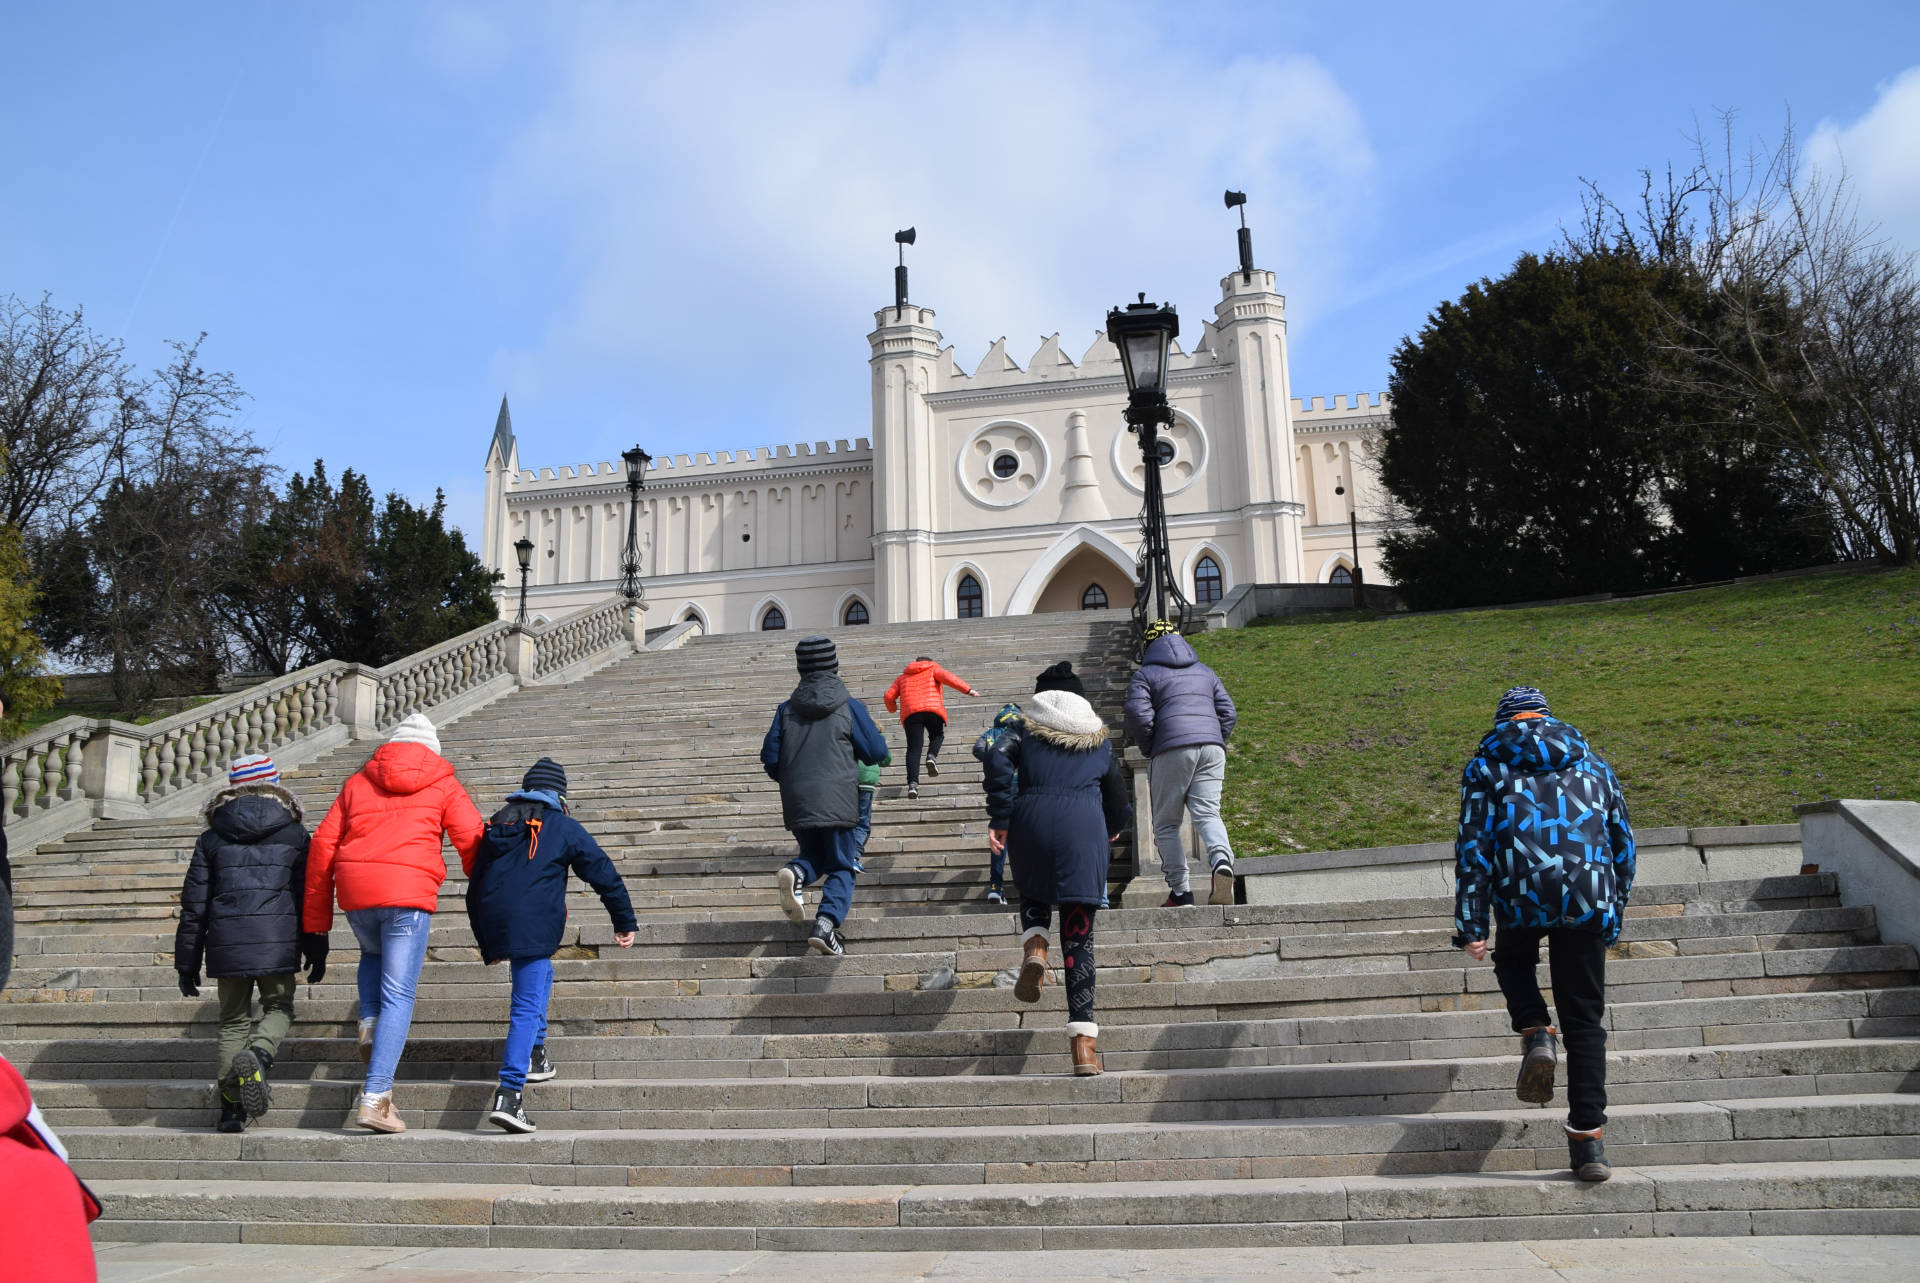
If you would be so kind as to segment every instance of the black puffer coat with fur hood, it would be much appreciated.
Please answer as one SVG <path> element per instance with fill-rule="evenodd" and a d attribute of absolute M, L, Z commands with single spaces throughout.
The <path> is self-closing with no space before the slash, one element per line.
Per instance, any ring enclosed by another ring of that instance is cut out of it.
<path fill-rule="evenodd" d="M 203 962 L 209 978 L 251 978 L 296 972 L 308 841 L 300 803 L 278 784 L 243 784 L 221 790 L 203 808 L 208 827 L 195 846 L 181 894 L 181 915 L 175 942 L 175 970 L 197 974 Z"/>
<path fill-rule="evenodd" d="M 1008 832 L 1007 850 L 1016 884 L 1024 901 L 1052 904 L 1100 904 L 1105 897 L 1111 837 L 1129 824 L 1132 812 L 1125 777 L 1105 725 L 1084 697 L 1065 690 L 1040 691 L 983 760 L 990 826 Z"/>

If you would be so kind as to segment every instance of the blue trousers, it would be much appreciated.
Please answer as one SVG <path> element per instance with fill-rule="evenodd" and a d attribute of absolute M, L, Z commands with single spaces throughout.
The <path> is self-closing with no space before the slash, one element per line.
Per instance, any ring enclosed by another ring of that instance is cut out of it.
<path fill-rule="evenodd" d="M 858 820 L 853 830 L 855 837 L 856 855 L 863 855 L 871 832 L 874 791 L 862 787 L 859 791 L 859 801 Z"/>
<path fill-rule="evenodd" d="M 553 984 L 553 970 L 550 957 L 509 959 L 512 986 L 509 1025 L 499 1077 L 501 1086 L 517 1091 L 524 1088 L 533 1047 L 546 1042 L 547 1012 Z"/>
<path fill-rule="evenodd" d="M 800 852 L 791 862 L 801 887 L 822 879 L 822 897 L 817 914 L 827 918 L 837 927 L 843 924 L 850 907 L 856 875 L 863 870 L 860 862 L 861 830 L 854 828 L 816 828 L 796 830 L 794 834 Z"/>
<path fill-rule="evenodd" d="M 426 955 L 432 914 L 414 907 L 379 907 L 347 911 L 346 916 L 361 951 L 356 977 L 361 1020 L 377 1019 L 364 1089 L 368 1093 L 377 1094 L 392 1091 L 397 1064 L 405 1048 L 414 1009 L 418 980 Z"/>

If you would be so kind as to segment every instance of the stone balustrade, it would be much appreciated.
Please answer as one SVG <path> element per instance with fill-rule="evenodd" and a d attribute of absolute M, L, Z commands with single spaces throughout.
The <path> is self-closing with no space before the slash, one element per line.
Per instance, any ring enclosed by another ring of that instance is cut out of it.
<path fill-rule="evenodd" d="M 553 625 L 535 636 L 533 674 L 537 682 L 575 664 L 602 654 L 613 648 L 628 635 L 629 604 L 622 598 L 614 598 L 598 606 L 585 609 Z"/>

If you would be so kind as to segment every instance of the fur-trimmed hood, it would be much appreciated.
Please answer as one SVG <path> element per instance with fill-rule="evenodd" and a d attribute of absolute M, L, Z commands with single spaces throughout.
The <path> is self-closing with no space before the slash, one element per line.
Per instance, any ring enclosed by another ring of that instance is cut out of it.
<path fill-rule="evenodd" d="M 303 810 L 298 800 L 286 789 L 279 784 L 269 783 L 251 783 L 239 785 L 231 785 L 216 792 L 202 808 L 202 819 L 210 824 L 215 811 L 240 797 L 253 796 L 263 797 L 284 807 L 295 823 L 302 822 L 304 818 Z"/>
<path fill-rule="evenodd" d="M 1048 690 L 1035 694 L 1022 716 L 1025 726 L 1037 739 L 1069 751 L 1091 751 L 1108 740 L 1109 730 L 1084 696 L 1063 690 Z"/>

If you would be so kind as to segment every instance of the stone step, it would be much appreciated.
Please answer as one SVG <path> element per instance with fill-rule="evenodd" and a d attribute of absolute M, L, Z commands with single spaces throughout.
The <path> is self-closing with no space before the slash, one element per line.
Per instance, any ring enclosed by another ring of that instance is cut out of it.
<path fill-rule="evenodd" d="M 1075 1249 L 1323 1244 L 1749 1233 L 1913 1232 L 1920 1218 L 1920 1159 L 1671 1165 L 1617 1171 L 1610 1182 L 1589 1186 L 1564 1173 L 1515 1172 L 1400 1176 L 1283 1177 L 1220 1181 L 946 1185 L 913 1184 L 717 1189 L 678 1187 L 548 1187 L 498 1183 L 107 1180 L 96 1188 L 110 1212 L 93 1226 L 99 1240 L 177 1238 L 257 1242 L 575 1248 L 772 1250 Z"/>

